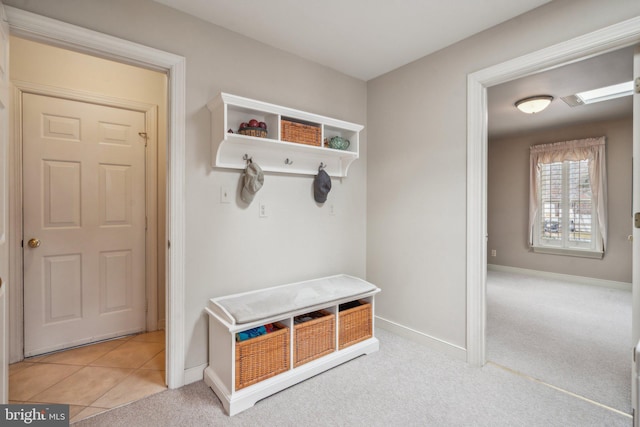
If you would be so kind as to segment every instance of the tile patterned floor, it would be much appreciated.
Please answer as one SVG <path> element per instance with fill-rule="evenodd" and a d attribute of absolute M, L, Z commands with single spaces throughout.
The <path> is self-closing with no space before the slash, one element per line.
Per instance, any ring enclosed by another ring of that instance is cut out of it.
<path fill-rule="evenodd" d="M 9 403 L 61 403 L 70 405 L 70 415 L 72 423 L 108 410 L 140 399 L 146 396 L 165 390 L 165 331 L 156 331 L 122 338 L 37 357 L 28 358 L 21 362 L 10 365 L 9 388 Z"/>

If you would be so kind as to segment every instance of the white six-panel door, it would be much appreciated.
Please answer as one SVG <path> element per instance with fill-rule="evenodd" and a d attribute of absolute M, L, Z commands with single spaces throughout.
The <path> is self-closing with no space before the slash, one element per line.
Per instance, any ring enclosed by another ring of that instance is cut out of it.
<path fill-rule="evenodd" d="M 141 112 L 33 94 L 24 94 L 22 99 L 23 123 L 24 300 L 25 356 L 31 356 L 55 350 L 145 330 L 145 138 L 138 133 L 145 133 L 145 117 Z"/>

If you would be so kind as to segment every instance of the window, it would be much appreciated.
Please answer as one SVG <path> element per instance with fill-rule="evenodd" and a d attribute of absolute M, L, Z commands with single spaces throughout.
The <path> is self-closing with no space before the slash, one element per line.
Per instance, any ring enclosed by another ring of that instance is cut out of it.
<path fill-rule="evenodd" d="M 599 234 L 597 230 L 597 214 L 594 209 L 588 169 L 588 160 L 549 163 L 541 165 L 539 213 L 537 222 L 536 241 L 534 247 L 547 247 L 573 249 L 585 249 L 595 251 L 599 248 Z"/>
<path fill-rule="evenodd" d="M 534 251 L 548 253 L 593 257 L 602 257 L 606 240 L 606 216 L 606 200 L 604 170 L 604 137 L 600 138 L 531 146 L 531 176 L 530 243 Z"/>

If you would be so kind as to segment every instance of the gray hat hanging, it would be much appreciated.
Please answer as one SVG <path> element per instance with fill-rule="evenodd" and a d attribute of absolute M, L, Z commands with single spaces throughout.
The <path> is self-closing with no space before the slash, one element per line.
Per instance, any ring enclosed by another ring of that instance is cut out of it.
<path fill-rule="evenodd" d="M 248 164 L 243 173 L 243 186 L 241 192 L 241 199 L 245 202 L 249 204 L 253 201 L 255 194 L 262 188 L 264 181 L 264 175 L 262 169 L 250 159 L 248 159 Z"/>
<path fill-rule="evenodd" d="M 325 203 L 327 199 L 327 196 L 331 189 L 331 181 L 330 177 L 321 165 L 319 169 L 318 173 L 315 177 L 314 182 L 314 198 L 317 203 Z"/>

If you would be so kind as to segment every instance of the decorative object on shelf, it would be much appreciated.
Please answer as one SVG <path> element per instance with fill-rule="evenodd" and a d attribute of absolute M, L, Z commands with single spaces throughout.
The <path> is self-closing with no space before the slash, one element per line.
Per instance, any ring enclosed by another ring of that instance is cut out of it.
<path fill-rule="evenodd" d="M 325 139 L 325 146 L 329 148 L 341 150 L 345 150 L 349 148 L 351 142 L 347 139 L 343 138 L 339 136 L 335 136 L 330 139 L 326 138 Z"/>
<path fill-rule="evenodd" d="M 246 127 L 242 128 L 243 127 L 239 128 L 238 133 L 242 135 L 253 136 L 262 138 L 266 138 L 267 136 L 267 131 L 261 128 Z"/>
<path fill-rule="evenodd" d="M 317 203 L 325 203 L 327 199 L 327 196 L 331 189 L 331 181 L 330 177 L 324 169 L 322 162 L 318 172 L 314 180 L 314 198 Z"/>
<path fill-rule="evenodd" d="M 243 187 L 241 191 L 241 199 L 245 202 L 249 204 L 253 201 L 255 194 L 262 188 L 264 181 L 264 175 L 262 169 L 257 164 L 253 162 L 251 158 L 247 158 L 248 165 L 245 169 L 243 176 Z"/>
<path fill-rule="evenodd" d="M 242 122 L 238 130 L 238 133 L 243 135 L 259 137 L 266 138 L 268 133 L 267 130 L 267 126 L 265 122 L 258 121 L 257 119 L 252 119 L 247 122 Z"/>

